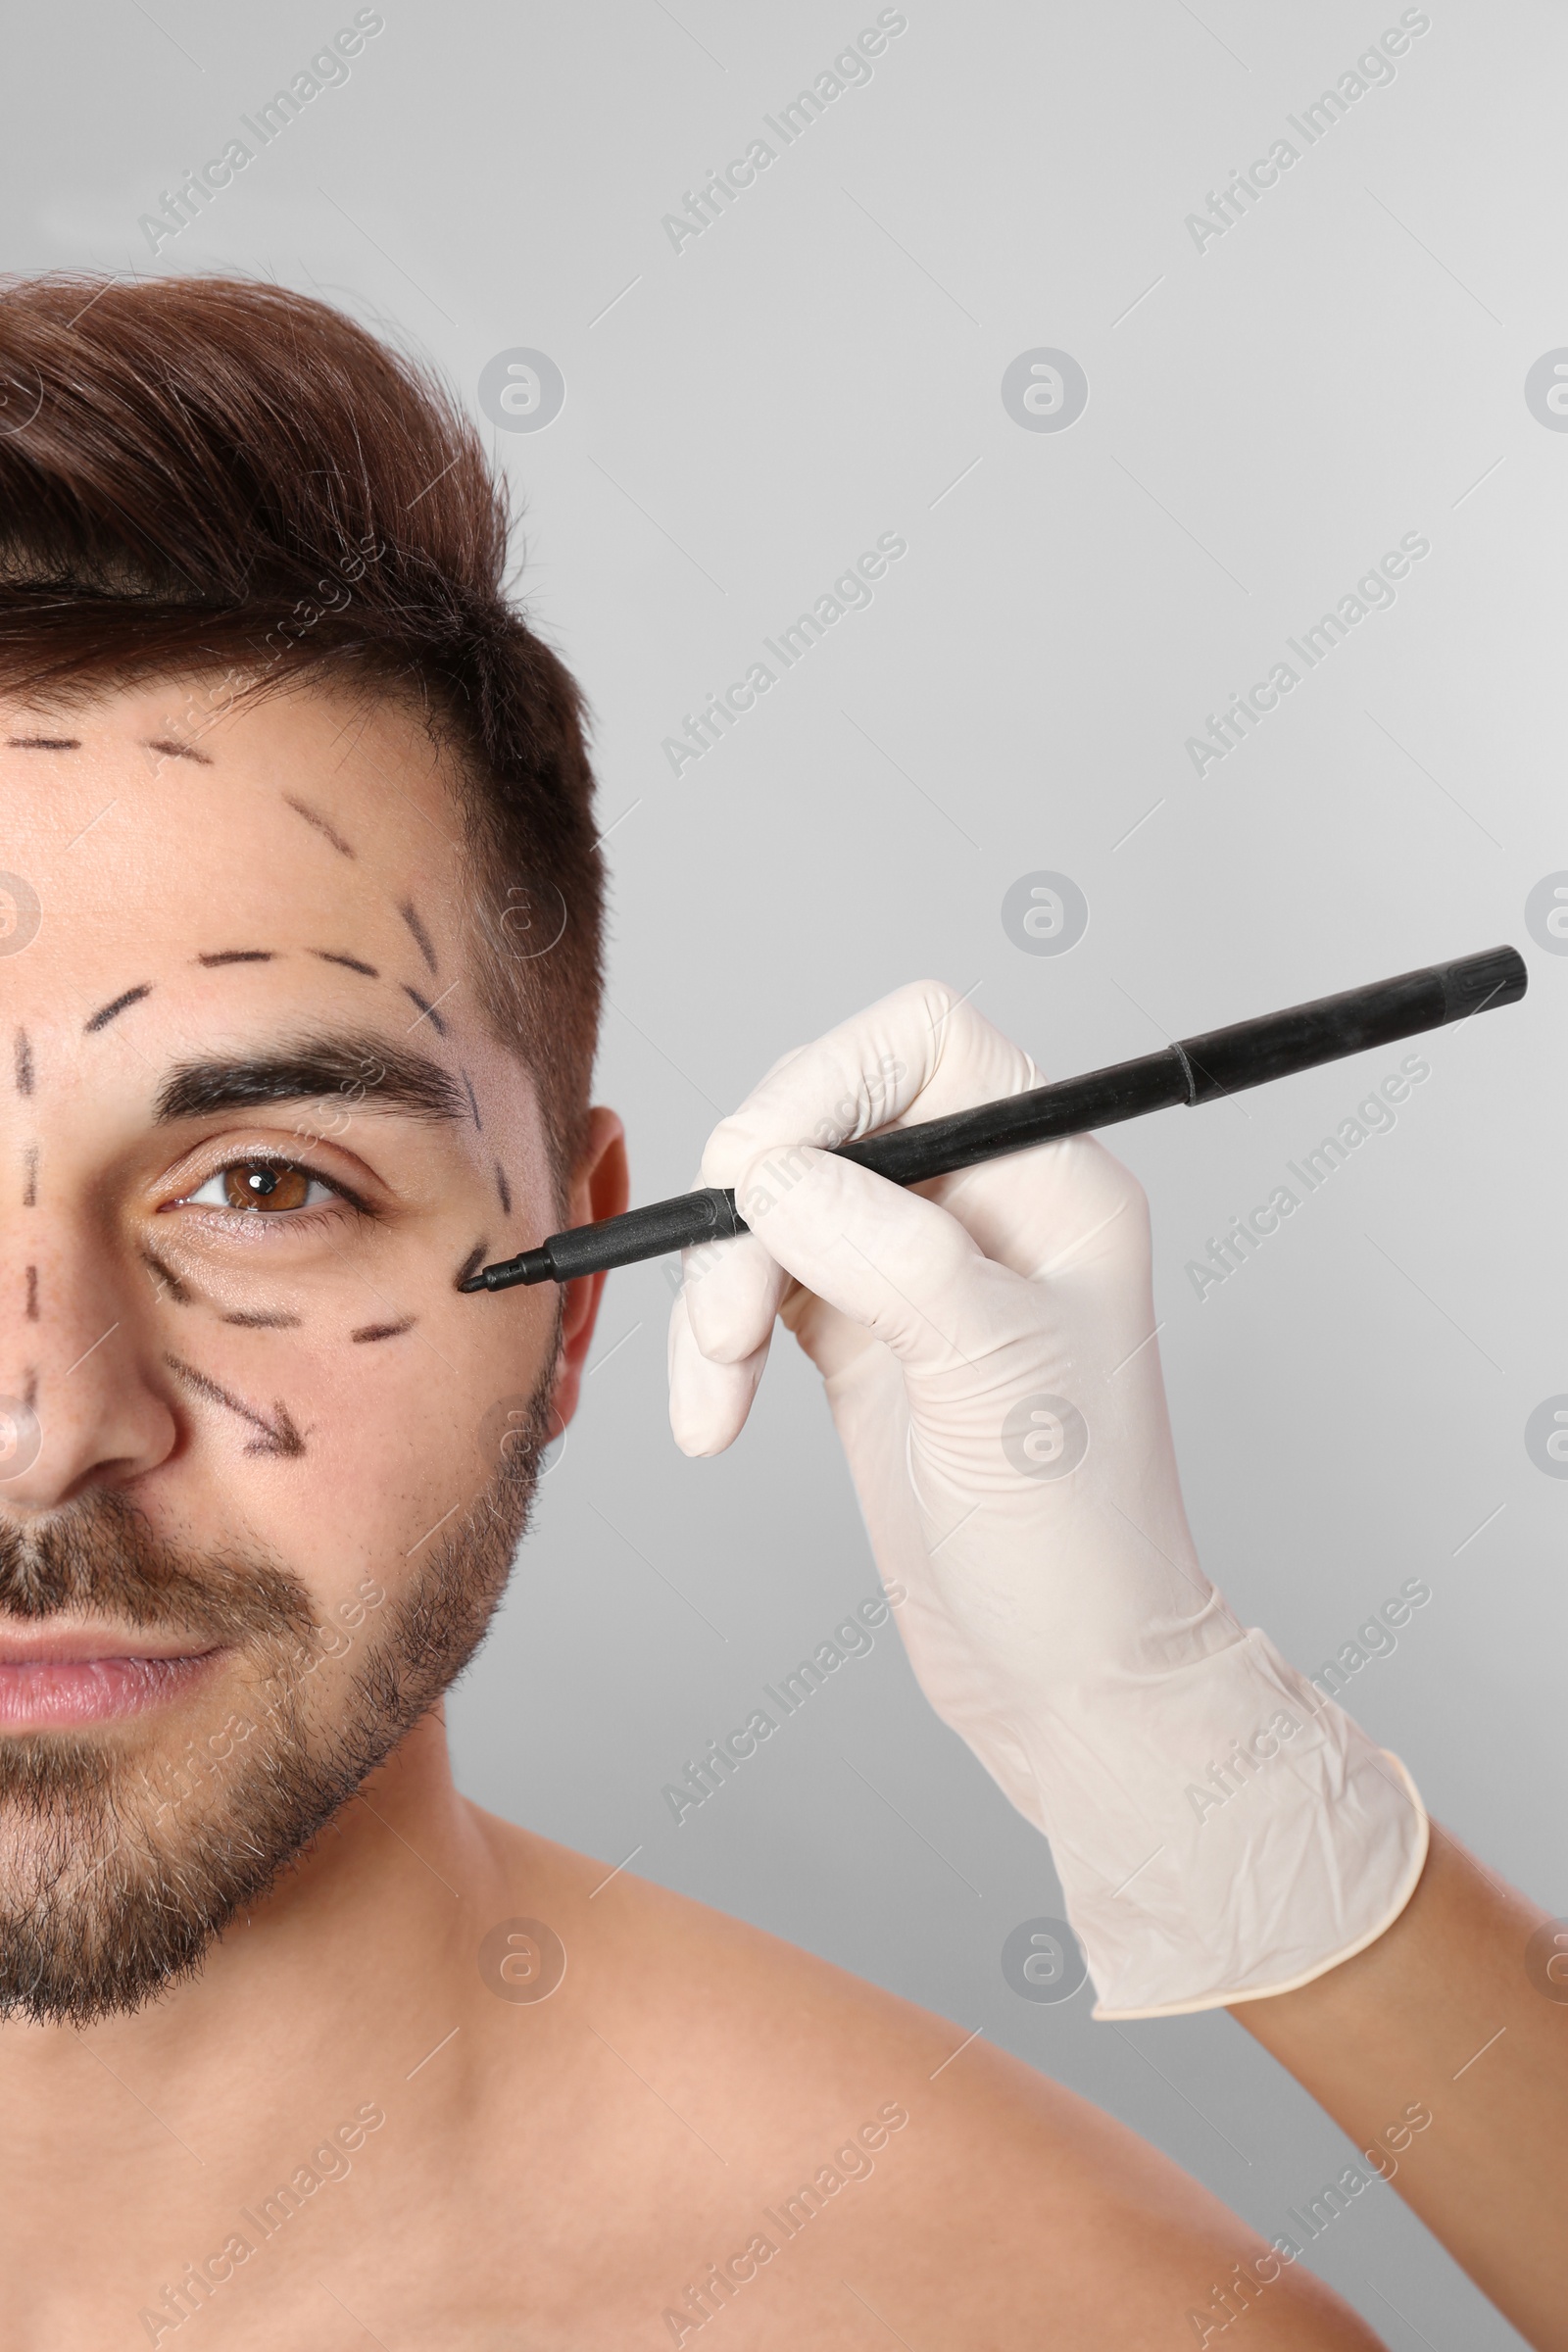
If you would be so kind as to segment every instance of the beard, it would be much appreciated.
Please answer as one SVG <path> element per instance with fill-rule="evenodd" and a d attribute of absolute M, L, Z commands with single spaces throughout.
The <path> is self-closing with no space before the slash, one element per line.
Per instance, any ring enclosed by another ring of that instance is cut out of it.
<path fill-rule="evenodd" d="M 394 1597 L 365 1600 L 355 1634 L 318 1625 L 309 1590 L 287 1567 L 234 1551 L 200 1555 L 159 1538 L 125 1497 L 105 1489 L 67 1505 L 29 1534 L 0 1525 L 0 1627 L 9 1619 L 87 1613 L 225 1647 L 243 1672 L 224 1730 L 174 1758 L 157 1740 L 169 1718 L 152 1714 L 152 1749 L 56 1733 L 0 1736 L 0 2016 L 81 2026 L 137 2009 L 197 1971 L 211 1944 L 237 1914 L 257 1901 L 441 1697 L 483 1642 L 524 1531 L 551 1429 L 551 1375 L 506 1414 L 493 1476 L 457 1528 L 433 1544 L 413 1584 Z"/>

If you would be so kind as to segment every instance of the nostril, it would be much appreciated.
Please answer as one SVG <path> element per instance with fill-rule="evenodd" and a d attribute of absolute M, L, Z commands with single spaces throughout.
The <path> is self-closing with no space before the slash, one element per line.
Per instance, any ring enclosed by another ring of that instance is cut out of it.
<path fill-rule="evenodd" d="M 41 1447 L 41 1425 L 29 1401 L 18 1396 L 0 1396 L 0 1486 L 25 1475 L 36 1461 Z"/>

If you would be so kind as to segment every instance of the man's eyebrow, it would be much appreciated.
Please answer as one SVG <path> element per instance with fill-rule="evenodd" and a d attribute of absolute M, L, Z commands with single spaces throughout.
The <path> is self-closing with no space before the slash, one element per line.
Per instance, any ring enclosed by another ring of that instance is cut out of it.
<path fill-rule="evenodd" d="M 350 1106 L 395 1109 L 415 1117 L 432 1120 L 466 1120 L 466 1105 L 460 1089 L 436 1061 L 371 1035 L 310 1037 L 250 1055 L 224 1055 L 175 1065 L 160 1088 L 155 1114 L 160 1123 L 336 1097 Z"/>

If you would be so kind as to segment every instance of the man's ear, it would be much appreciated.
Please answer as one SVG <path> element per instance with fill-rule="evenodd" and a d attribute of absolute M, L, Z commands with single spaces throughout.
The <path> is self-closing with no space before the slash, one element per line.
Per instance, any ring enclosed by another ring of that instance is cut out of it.
<path fill-rule="evenodd" d="M 572 1177 L 566 1223 L 572 1226 L 600 1221 L 623 1213 L 629 1202 L 629 1177 L 623 1127 L 617 1113 L 598 1105 L 590 1111 L 587 1145 Z M 595 1328 L 605 1276 L 601 1273 L 566 1283 L 561 1348 L 553 1400 L 555 1421 L 564 1428 L 576 1410 L 583 1368 Z"/>

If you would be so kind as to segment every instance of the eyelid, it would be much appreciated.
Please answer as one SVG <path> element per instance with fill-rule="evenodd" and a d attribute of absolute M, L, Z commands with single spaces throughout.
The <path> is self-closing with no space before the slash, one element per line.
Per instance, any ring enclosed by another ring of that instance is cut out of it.
<path fill-rule="evenodd" d="M 160 1212 L 193 1205 L 192 1196 L 232 1168 L 245 1165 L 266 1165 L 292 1169 L 322 1185 L 347 1206 L 367 1217 L 378 1213 L 372 1203 L 341 1176 L 329 1175 L 312 1159 L 274 1143 L 232 1148 L 180 1185 L 178 1190 L 160 1203 Z M 301 1223 L 305 1218 L 322 1215 L 326 1204 L 278 1212 L 269 1216 L 253 1210 L 228 1208 L 206 1202 L 196 1203 L 197 1213 L 275 1226 Z"/>
<path fill-rule="evenodd" d="M 267 1200 L 259 1198 L 254 1206 L 242 1206 L 230 1200 L 204 1200 L 199 1197 L 212 1186 L 220 1185 L 234 1168 L 270 1168 L 300 1174 L 307 1182 L 307 1200 L 294 1207 L 270 1211 L 269 1221 L 278 1223 L 292 1220 L 320 1209 L 324 1204 L 308 1199 L 311 1189 L 318 1187 L 335 1201 L 345 1198 L 340 1188 L 315 1170 L 293 1161 L 276 1161 L 254 1153 L 227 1163 L 207 1173 L 196 1187 L 182 1195 L 176 1205 L 251 1216 L 267 1209 Z"/>

